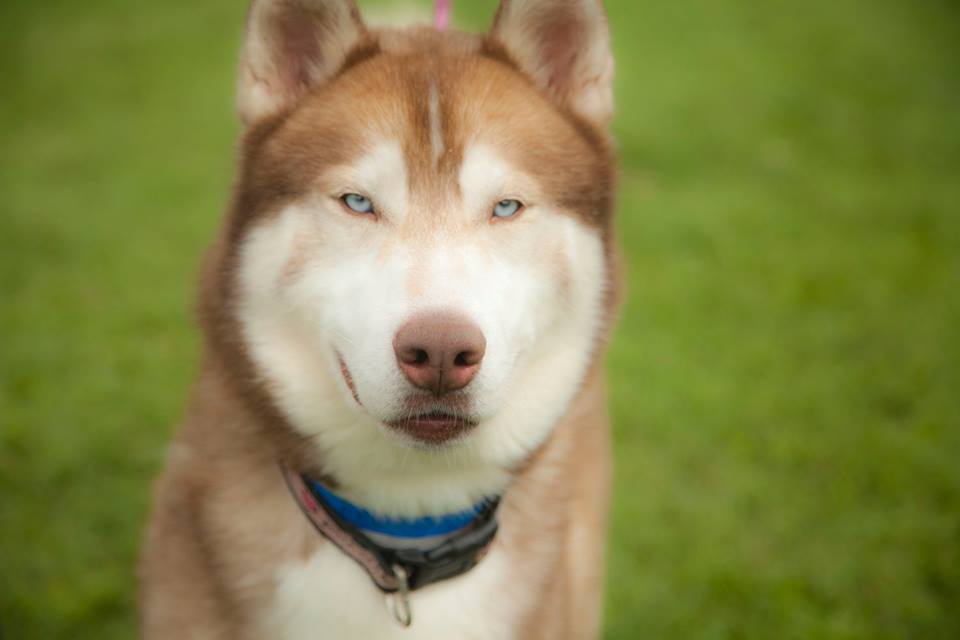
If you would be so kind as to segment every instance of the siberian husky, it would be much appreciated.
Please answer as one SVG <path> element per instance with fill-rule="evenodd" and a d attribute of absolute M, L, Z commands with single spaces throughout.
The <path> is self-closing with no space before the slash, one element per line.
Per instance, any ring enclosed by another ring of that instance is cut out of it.
<path fill-rule="evenodd" d="M 473 35 L 424 26 L 402 30 L 368 29 L 351 0 L 254 0 L 249 11 L 239 70 L 238 109 L 243 125 L 236 184 L 221 233 L 210 251 L 201 286 L 200 311 L 207 344 L 199 378 L 155 496 L 142 565 L 142 636 L 149 639 L 591 638 L 599 633 L 610 466 L 602 355 L 614 311 L 618 279 L 611 226 L 615 165 L 607 129 L 612 110 L 612 64 L 607 23 L 600 0 L 503 0 L 488 35 Z"/>

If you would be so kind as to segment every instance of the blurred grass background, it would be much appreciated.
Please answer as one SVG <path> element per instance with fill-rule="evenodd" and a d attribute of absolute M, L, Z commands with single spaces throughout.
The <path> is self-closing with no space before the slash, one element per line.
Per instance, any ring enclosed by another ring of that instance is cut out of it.
<path fill-rule="evenodd" d="M 630 295 L 610 357 L 617 465 L 607 600 L 606 638 L 960 639 L 960 6 L 949 0 L 608 0 L 618 64 L 616 132 L 623 162 L 619 226 L 627 260 Z M 0 637 L 19 638 L 127 638 L 135 634 L 135 564 L 149 490 L 195 369 L 199 344 L 190 313 L 198 258 L 217 225 L 232 176 L 234 66 L 245 2 L 238 0 L 4 1 L 0 6 L 0 574 Z M 456 21 L 471 28 L 488 24 L 495 2 L 455 2 Z"/>

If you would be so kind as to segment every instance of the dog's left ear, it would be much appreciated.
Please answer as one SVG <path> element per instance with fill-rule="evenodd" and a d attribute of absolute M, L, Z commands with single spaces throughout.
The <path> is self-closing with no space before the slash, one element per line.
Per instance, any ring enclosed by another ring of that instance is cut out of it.
<path fill-rule="evenodd" d="M 582 116 L 598 124 L 607 125 L 613 110 L 612 88 L 613 64 L 607 20 L 601 0 L 502 0 L 496 15 L 490 37 L 505 50 L 518 65 L 555 99 Z"/>
<path fill-rule="evenodd" d="M 290 108 L 307 93 L 332 78 L 345 62 L 349 53 L 364 41 L 368 34 L 353 0 L 252 0 L 248 13 L 245 36 L 240 62 L 237 103 L 241 120 L 248 126 L 264 118 Z"/>

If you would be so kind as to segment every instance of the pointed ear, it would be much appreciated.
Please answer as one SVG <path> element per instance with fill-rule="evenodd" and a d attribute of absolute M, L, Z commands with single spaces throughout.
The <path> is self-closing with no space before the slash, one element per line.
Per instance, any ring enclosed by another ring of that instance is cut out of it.
<path fill-rule="evenodd" d="M 607 21 L 601 0 L 502 0 L 490 35 L 536 83 L 545 89 L 560 103 L 597 124 L 606 125 L 613 113 L 612 87 L 613 66 Z"/>
<path fill-rule="evenodd" d="M 237 101 L 240 118 L 247 125 L 291 107 L 308 92 L 331 78 L 342 66 L 350 52 L 365 39 L 367 32 L 353 0 L 253 0 L 248 13 L 240 64 Z"/>

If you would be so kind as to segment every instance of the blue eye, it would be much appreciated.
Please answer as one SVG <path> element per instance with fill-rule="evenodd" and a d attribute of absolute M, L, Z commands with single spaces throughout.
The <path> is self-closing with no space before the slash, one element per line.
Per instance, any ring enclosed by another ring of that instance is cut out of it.
<path fill-rule="evenodd" d="M 523 206 L 520 201 L 513 199 L 505 199 L 497 202 L 493 209 L 493 216 L 500 218 L 508 218 L 514 216 Z"/>
<path fill-rule="evenodd" d="M 372 202 L 368 197 L 353 193 L 343 195 L 341 199 L 348 208 L 357 213 L 365 214 L 369 213 L 373 213 L 373 206 Z"/>

